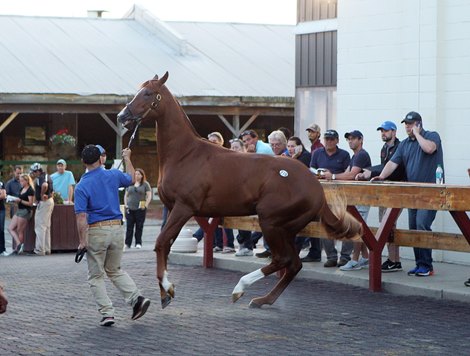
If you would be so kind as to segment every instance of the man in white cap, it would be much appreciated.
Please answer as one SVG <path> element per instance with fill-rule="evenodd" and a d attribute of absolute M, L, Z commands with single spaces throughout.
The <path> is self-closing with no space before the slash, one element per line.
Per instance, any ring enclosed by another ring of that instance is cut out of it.
<path fill-rule="evenodd" d="M 316 124 L 313 123 L 306 129 L 308 137 L 311 143 L 311 154 L 314 154 L 313 153 L 316 149 L 324 147 L 320 140 L 321 135 L 321 131 L 320 127 Z"/>
<path fill-rule="evenodd" d="M 72 171 L 66 170 L 67 164 L 64 159 L 59 159 L 56 164 L 57 172 L 51 175 L 52 182 L 53 180 L 54 191 L 59 192 L 65 203 L 66 204 L 73 201 L 73 190 L 76 183 Z"/>

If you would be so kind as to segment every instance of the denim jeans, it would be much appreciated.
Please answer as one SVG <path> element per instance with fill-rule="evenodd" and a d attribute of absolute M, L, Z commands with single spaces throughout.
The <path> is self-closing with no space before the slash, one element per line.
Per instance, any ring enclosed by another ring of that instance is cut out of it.
<path fill-rule="evenodd" d="M 337 260 L 337 251 L 335 247 L 335 241 L 331 240 L 323 239 L 322 243 L 326 253 L 328 260 Z M 342 243 L 341 254 L 340 259 L 347 260 L 347 261 L 351 260 L 351 254 L 353 250 L 353 242 L 345 240 Z M 367 221 L 368 214 L 371 206 L 355 206 L 364 221 Z"/>
<path fill-rule="evenodd" d="M 214 235 L 213 245 L 218 247 L 223 248 L 223 237 L 222 230 L 221 228 L 217 228 Z M 227 237 L 227 247 L 235 248 L 234 247 L 234 237 L 233 230 L 231 229 L 224 229 Z M 197 238 L 198 241 L 201 241 L 204 236 L 204 232 L 202 228 L 199 228 L 193 235 L 193 237 Z"/>
<path fill-rule="evenodd" d="M 254 231 L 254 233 L 253 231 L 251 237 L 253 244 L 253 245 L 257 245 L 256 244 L 263 236 L 262 232 L 258 232 Z M 266 241 L 263 238 L 263 247 L 266 249 L 264 250 L 270 251 L 270 249 Z"/>
<path fill-rule="evenodd" d="M 0 253 L 4 252 L 5 250 L 5 235 L 4 231 L 5 225 L 5 210 L 0 210 Z"/>
<path fill-rule="evenodd" d="M 409 230 L 419 230 L 432 231 L 431 226 L 436 216 L 436 211 L 432 210 L 426 210 L 408 209 L 409 223 Z M 432 259 L 432 249 L 424 248 L 416 248 L 415 246 L 414 251 L 416 265 L 419 267 L 424 267 L 433 270 Z"/>
<path fill-rule="evenodd" d="M 306 240 L 310 242 L 310 248 L 308 253 L 307 256 L 316 259 L 321 259 L 321 246 L 322 246 L 320 238 L 312 238 L 297 236 L 295 240 L 296 249 L 300 252 L 302 248 L 304 243 Z"/>
<path fill-rule="evenodd" d="M 250 250 L 253 250 L 253 246 L 252 235 L 251 231 L 242 230 L 238 230 L 237 240 L 240 245 L 241 248 L 246 248 Z"/>
<path fill-rule="evenodd" d="M 134 232 L 134 225 L 135 227 L 135 245 L 139 244 L 142 245 L 142 238 L 143 228 L 146 216 L 146 209 L 139 209 L 135 210 L 129 210 L 126 216 L 127 223 L 126 224 L 127 229 L 126 230 L 126 237 L 125 242 L 127 246 L 131 246 L 133 238 Z"/>

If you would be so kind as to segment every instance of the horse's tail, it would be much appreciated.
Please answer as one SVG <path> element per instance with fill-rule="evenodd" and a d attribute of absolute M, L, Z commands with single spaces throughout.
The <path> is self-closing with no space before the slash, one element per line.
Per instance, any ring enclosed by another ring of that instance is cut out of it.
<path fill-rule="evenodd" d="M 362 234 L 362 226 L 346 209 L 346 199 L 344 195 L 339 192 L 335 192 L 335 194 L 331 194 L 328 198 L 328 205 L 325 198 L 322 211 L 321 222 L 327 233 L 329 239 L 359 239 Z"/>

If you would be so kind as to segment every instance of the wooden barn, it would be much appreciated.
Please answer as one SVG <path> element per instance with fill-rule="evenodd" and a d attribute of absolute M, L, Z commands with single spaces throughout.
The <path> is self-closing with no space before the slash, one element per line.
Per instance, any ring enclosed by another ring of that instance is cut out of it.
<path fill-rule="evenodd" d="M 167 85 L 180 102 L 200 135 L 204 137 L 212 131 L 220 131 L 227 141 L 247 128 L 256 129 L 263 138 L 280 126 L 294 129 L 295 61 L 295 41 L 294 26 L 280 25 L 180 22 L 163 22 L 141 7 L 135 6 L 123 19 L 0 16 L 0 30 L 3 35 L 0 40 L 1 69 L 0 74 L 0 160 L 4 181 L 8 178 L 13 164 L 22 164 L 25 168 L 35 161 L 45 163 L 49 172 L 55 171 L 55 162 L 60 158 L 66 158 L 78 179 L 83 169 L 77 158 L 83 146 L 90 143 L 100 144 L 106 148 L 110 164 L 114 158 L 119 158 L 122 147 L 127 147 L 129 136 L 116 123 L 116 115 L 133 96 L 142 82 L 168 71 L 170 75 Z M 135 165 L 144 168 L 152 185 L 157 184 L 158 172 L 154 127 L 150 124 L 139 129 L 133 149 Z M 69 152 L 50 144 L 50 137 L 64 128 L 78 140 L 75 149 Z"/>

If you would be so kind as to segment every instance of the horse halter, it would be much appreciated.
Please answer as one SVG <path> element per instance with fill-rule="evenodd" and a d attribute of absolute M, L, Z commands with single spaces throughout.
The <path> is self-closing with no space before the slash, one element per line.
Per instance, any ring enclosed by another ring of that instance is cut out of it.
<path fill-rule="evenodd" d="M 151 110 L 155 110 L 157 109 L 162 97 L 160 93 L 157 93 L 155 96 L 154 100 L 150 105 L 150 106 L 144 114 L 142 115 L 141 120 L 143 120 L 148 114 Z"/>

